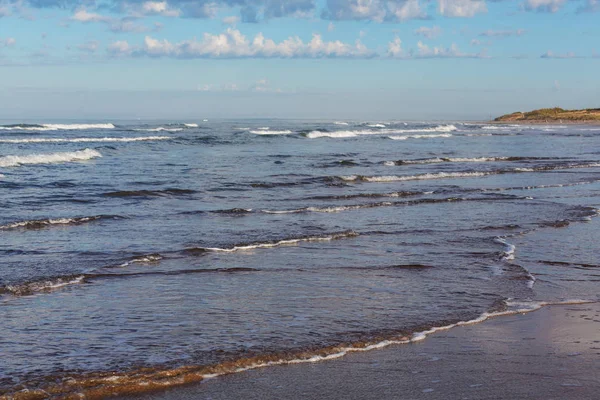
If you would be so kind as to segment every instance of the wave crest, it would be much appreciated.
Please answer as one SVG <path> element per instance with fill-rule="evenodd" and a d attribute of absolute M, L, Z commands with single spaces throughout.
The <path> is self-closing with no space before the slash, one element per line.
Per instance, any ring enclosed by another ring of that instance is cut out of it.
<path fill-rule="evenodd" d="M 21 156 L 8 156 L 0 157 L 0 167 L 12 167 L 30 164 L 45 164 L 58 163 L 89 160 L 94 158 L 103 157 L 98 151 L 87 148 L 83 150 L 71 152 L 64 152 L 45 154 L 36 154 Z"/>

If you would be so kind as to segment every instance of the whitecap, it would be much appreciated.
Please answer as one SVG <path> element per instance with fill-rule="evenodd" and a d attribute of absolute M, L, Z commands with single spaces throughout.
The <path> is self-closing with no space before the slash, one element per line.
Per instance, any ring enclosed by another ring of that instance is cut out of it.
<path fill-rule="evenodd" d="M 90 138 L 92 137 L 84 138 L 39 138 L 17 139 L 0 139 L 0 143 L 10 143 L 14 144 L 27 143 L 75 143 L 82 142 L 86 143 L 91 142 L 129 142 L 144 141 L 167 140 L 171 139 L 171 137 L 161 136 L 148 136 L 144 137 L 106 137 Z"/>
<path fill-rule="evenodd" d="M 273 131 L 265 129 L 265 130 L 259 128 L 259 130 L 250 130 L 249 132 L 254 134 L 261 135 L 278 135 L 289 134 L 294 133 L 290 130 L 273 130 Z"/>
<path fill-rule="evenodd" d="M 43 164 L 58 163 L 91 160 L 90 159 L 101 157 L 103 156 L 97 150 L 87 149 L 78 151 L 70 152 L 64 152 L 44 154 L 37 154 L 18 156 L 8 156 L 0 157 L 0 167 L 12 167 L 30 164 Z"/>

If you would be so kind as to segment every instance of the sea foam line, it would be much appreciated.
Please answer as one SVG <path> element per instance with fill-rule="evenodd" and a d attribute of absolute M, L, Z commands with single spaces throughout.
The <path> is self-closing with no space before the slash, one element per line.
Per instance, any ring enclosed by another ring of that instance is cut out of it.
<path fill-rule="evenodd" d="M 362 176 L 358 175 L 342 176 L 339 178 L 345 181 L 352 182 L 395 182 L 400 181 L 423 180 L 438 179 L 472 177 L 480 177 L 489 175 L 494 173 L 480 172 L 440 172 L 438 173 L 429 173 L 417 175 L 397 176 Z"/>
<path fill-rule="evenodd" d="M 230 248 L 208 247 L 189 248 L 186 251 L 194 253 L 195 252 L 232 252 L 265 248 L 271 248 L 286 245 L 291 245 L 303 242 L 310 242 L 329 241 L 346 238 L 350 238 L 360 236 L 356 231 L 346 231 L 322 236 L 312 236 L 279 240 L 277 241 L 255 243 L 244 245 L 237 245 Z"/>
<path fill-rule="evenodd" d="M 116 215 L 98 215 L 96 216 L 84 217 L 64 218 L 46 219 L 19 221 L 4 225 L 0 225 L 0 230 L 6 230 L 23 228 L 28 229 L 37 229 L 55 225 L 77 225 L 103 219 L 123 219 L 123 217 Z"/>
<path fill-rule="evenodd" d="M 537 302 L 508 299 L 504 301 L 506 310 L 495 312 L 485 312 L 473 319 L 435 327 L 408 335 L 399 336 L 373 343 L 361 343 L 331 347 L 317 351 L 318 354 L 302 353 L 280 358 L 266 357 L 262 361 L 259 356 L 207 367 L 197 366 L 185 366 L 170 370 L 163 370 L 125 374 L 113 374 L 96 377 L 92 376 L 83 378 L 79 387 L 86 388 L 74 394 L 72 385 L 58 384 L 52 384 L 43 388 L 29 390 L 27 394 L 47 394 L 50 389 L 53 393 L 72 394 L 84 397 L 100 390 L 104 393 L 118 393 L 121 387 L 126 387 L 128 391 L 134 391 L 138 393 L 216 378 L 220 376 L 262 368 L 285 365 L 314 363 L 338 359 L 354 352 L 364 352 L 388 347 L 394 345 L 401 345 L 423 341 L 430 335 L 457 327 L 477 324 L 496 317 L 529 313 L 550 305 L 574 305 L 595 303 L 595 301 L 581 300 L 569 300 L 554 302 Z"/>
<path fill-rule="evenodd" d="M 12 167 L 30 164 L 45 164 L 58 163 L 89 160 L 94 158 L 103 157 L 98 151 L 87 148 L 83 150 L 71 152 L 64 152 L 44 154 L 36 154 L 20 156 L 8 156 L 0 157 L 0 167 Z"/>
<path fill-rule="evenodd" d="M 290 130 L 276 130 L 260 129 L 258 130 L 250 130 L 249 132 L 253 134 L 262 135 L 281 135 L 294 133 Z"/>
<path fill-rule="evenodd" d="M 173 138 L 165 136 L 146 136 L 144 137 L 113 137 L 85 138 L 39 138 L 17 139 L 0 139 L 0 143 L 9 143 L 13 144 L 30 143 L 72 143 L 85 142 L 83 143 L 92 142 L 128 142 L 145 141 L 168 140 Z"/>
<path fill-rule="evenodd" d="M 13 130 L 36 131 L 45 131 L 68 130 L 74 130 L 107 129 L 113 129 L 116 127 L 111 123 L 102 123 L 100 124 L 56 124 L 22 125 L 10 125 L 0 126 L 0 130 Z"/>
<path fill-rule="evenodd" d="M 441 125 L 433 128 L 407 129 L 388 129 L 366 130 L 361 130 L 331 131 L 333 132 L 315 130 L 306 134 L 306 137 L 311 139 L 324 137 L 335 138 L 344 138 L 355 137 L 365 135 L 397 134 L 407 133 L 430 132 L 450 132 L 458 130 L 455 125 Z M 442 137 L 442 135 L 411 135 L 417 137 Z M 444 134 L 443 137 L 449 137 L 448 134 Z"/>

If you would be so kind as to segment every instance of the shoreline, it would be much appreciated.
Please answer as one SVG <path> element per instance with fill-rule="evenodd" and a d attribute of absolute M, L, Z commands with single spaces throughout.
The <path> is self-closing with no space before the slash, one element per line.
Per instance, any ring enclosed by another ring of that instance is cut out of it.
<path fill-rule="evenodd" d="M 505 125 L 567 125 L 596 126 L 600 126 L 600 121 L 568 121 L 570 120 L 557 121 L 553 120 L 549 121 L 529 120 L 527 121 L 523 120 L 515 121 L 495 121 L 485 121 L 477 122 L 482 124 Z"/>
<path fill-rule="evenodd" d="M 533 398 L 537 399 L 560 398 L 595 399 L 600 395 L 600 380 L 595 373 L 600 367 L 600 337 L 596 336 L 600 328 L 600 303 L 552 304 L 524 314 L 501 315 L 481 323 L 464 324 L 428 334 L 426 339 L 403 344 L 394 344 L 370 351 L 352 352 L 342 357 L 322 362 L 276 365 L 265 368 L 259 367 L 153 392 L 117 397 L 121 399 L 147 399 L 176 400 L 192 398 L 221 399 L 243 398 L 248 399 L 298 399 L 302 398 L 353 399 L 405 398 L 410 399 L 482 398 L 497 399 Z"/>

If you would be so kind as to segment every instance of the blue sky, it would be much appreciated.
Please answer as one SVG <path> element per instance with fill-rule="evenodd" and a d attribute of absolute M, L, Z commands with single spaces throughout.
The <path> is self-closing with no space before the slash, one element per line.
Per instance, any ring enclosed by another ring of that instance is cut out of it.
<path fill-rule="evenodd" d="M 129 0 L 83 1 L 61 0 L 0 0 L 0 119 L 102 119 L 244 117 L 411 119 L 480 119 L 509 111 L 559 105 L 565 107 L 600 107 L 600 0 L 182 0 L 160 1 Z"/>

